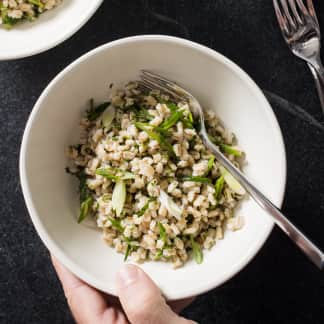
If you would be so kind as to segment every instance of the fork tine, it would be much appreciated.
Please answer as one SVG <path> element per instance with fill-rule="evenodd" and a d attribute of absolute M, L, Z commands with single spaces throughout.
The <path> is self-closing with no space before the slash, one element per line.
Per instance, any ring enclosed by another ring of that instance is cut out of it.
<path fill-rule="evenodd" d="M 290 13 L 290 11 L 288 7 L 287 1 L 285 0 L 280 0 L 282 8 L 283 8 L 286 18 L 288 21 L 291 27 L 291 29 L 292 29 L 296 30 L 297 28 L 296 24 Z"/>
<path fill-rule="evenodd" d="M 306 7 L 303 2 L 303 0 L 296 0 L 296 2 L 300 10 L 304 15 L 305 17 L 310 16 L 310 15 Z"/>
<path fill-rule="evenodd" d="M 174 98 L 181 101 L 181 100 L 185 99 L 184 98 L 180 96 L 173 91 L 167 88 L 162 86 L 158 83 L 153 80 L 153 81 L 142 75 L 141 74 L 141 79 L 142 79 L 140 84 L 145 87 L 151 90 L 157 89 L 172 96 Z"/>
<path fill-rule="evenodd" d="M 289 2 L 290 7 L 295 18 L 298 24 L 301 25 L 303 24 L 302 18 L 301 18 L 299 13 L 297 9 L 295 0 L 288 0 Z"/>
<path fill-rule="evenodd" d="M 141 71 L 143 75 L 156 80 L 159 80 L 167 84 L 174 85 L 176 85 L 176 83 L 170 80 L 165 78 L 166 77 L 162 77 L 162 76 L 148 70 L 146 70 L 142 69 Z"/>
<path fill-rule="evenodd" d="M 174 82 L 159 75 L 152 72 L 146 70 L 142 70 L 142 72 L 141 79 L 144 81 L 149 83 L 154 86 L 159 88 L 162 91 L 167 92 L 173 96 L 174 97 L 181 100 L 186 99 L 187 95 L 184 90 L 180 87 Z"/>
<path fill-rule="evenodd" d="M 319 26 L 319 24 L 315 9 L 313 3 L 313 1 L 311 0 L 307 0 L 307 7 L 308 5 L 310 15 L 314 18 L 318 26 Z"/>
<path fill-rule="evenodd" d="M 283 15 L 280 8 L 277 0 L 273 0 L 273 4 L 275 9 L 275 11 L 280 28 L 283 34 L 288 35 L 289 35 L 289 31 L 287 21 L 286 19 Z"/>

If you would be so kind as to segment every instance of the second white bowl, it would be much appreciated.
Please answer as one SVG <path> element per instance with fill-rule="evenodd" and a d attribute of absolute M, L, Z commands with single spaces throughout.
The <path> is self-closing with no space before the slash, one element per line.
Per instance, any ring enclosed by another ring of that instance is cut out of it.
<path fill-rule="evenodd" d="M 17 24 L 10 30 L 6 30 L 0 24 L 0 60 L 6 60 L 27 57 L 47 50 L 55 46 L 64 41 L 71 36 L 81 28 L 95 12 L 103 0 L 65 0 L 55 8 L 42 14 L 33 22 L 26 21 Z"/>

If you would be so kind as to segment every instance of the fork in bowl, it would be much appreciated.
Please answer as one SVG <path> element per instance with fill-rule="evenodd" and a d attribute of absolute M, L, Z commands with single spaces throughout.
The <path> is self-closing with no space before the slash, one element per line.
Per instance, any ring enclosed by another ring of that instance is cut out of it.
<path fill-rule="evenodd" d="M 239 169 L 235 167 L 232 163 L 209 138 L 206 130 L 203 110 L 198 101 L 192 94 L 174 82 L 169 80 L 166 78 L 147 70 L 142 70 L 141 79 L 138 83 L 142 87 L 149 90 L 157 89 L 169 95 L 176 100 L 189 102 L 190 108 L 197 125 L 197 129 L 202 140 L 206 147 L 212 152 L 223 167 L 228 170 L 233 177 L 239 182 L 256 202 L 266 211 L 271 215 L 274 221 L 308 257 L 313 263 L 317 265 L 320 269 L 324 269 L 324 253 L 312 242 L 290 221 L 286 218 L 278 208 L 257 189 Z"/>
<path fill-rule="evenodd" d="M 306 61 L 311 70 L 315 80 L 318 93 L 322 109 L 324 114 L 324 68 L 320 58 L 321 36 L 320 29 L 314 6 L 312 0 L 307 0 L 307 5 L 304 4 L 303 0 L 273 0 L 274 7 L 282 34 L 290 50 L 298 57 Z"/>

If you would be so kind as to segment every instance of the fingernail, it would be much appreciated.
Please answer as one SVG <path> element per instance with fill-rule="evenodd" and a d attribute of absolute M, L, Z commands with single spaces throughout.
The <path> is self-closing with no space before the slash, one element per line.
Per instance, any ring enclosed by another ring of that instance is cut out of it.
<path fill-rule="evenodd" d="M 122 285 L 125 287 L 131 284 L 137 280 L 138 280 L 139 276 L 139 271 L 137 267 L 133 265 L 125 265 L 118 273 L 119 280 L 120 280 Z"/>

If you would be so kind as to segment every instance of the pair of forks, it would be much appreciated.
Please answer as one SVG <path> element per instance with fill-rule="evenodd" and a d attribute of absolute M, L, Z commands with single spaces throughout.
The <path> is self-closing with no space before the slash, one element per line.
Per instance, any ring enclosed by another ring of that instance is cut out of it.
<path fill-rule="evenodd" d="M 306 0 L 306 4 L 301 0 L 273 0 L 274 7 L 282 34 L 287 44 L 293 53 L 298 57 L 306 61 L 314 77 L 323 113 L 324 113 L 324 68 L 320 59 L 321 36 L 320 29 L 314 6 L 312 0 Z"/>

